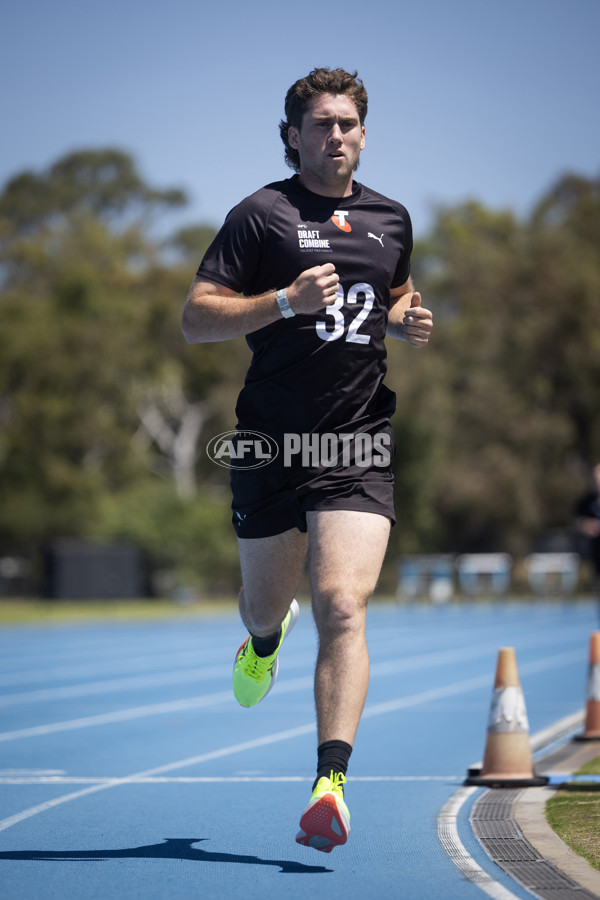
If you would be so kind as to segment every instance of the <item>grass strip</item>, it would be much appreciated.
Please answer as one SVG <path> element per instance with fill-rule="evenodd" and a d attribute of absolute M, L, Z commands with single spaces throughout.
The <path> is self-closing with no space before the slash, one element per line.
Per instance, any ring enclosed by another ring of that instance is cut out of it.
<path fill-rule="evenodd" d="M 561 839 L 577 854 L 585 859 L 595 868 L 600 870 L 600 784 L 592 782 L 579 782 L 568 782 L 556 791 L 554 795 L 546 804 L 546 814 L 548 822 Z M 580 768 L 575 775 L 600 775 L 600 755 Z"/>
<path fill-rule="evenodd" d="M 237 611 L 237 601 L 226 598 L 222 600 L 204 601 L 185 604 L 167 600 L 154 599 L 134 601 L 84 601 L 80 602 L 40 600 L 24 601 L 0 600 L 0 626 L 41 626 L 57 624 L 80 624 L 100 622 L 107 623 L 114 622 L 188 618 L 232 613 Z"/>

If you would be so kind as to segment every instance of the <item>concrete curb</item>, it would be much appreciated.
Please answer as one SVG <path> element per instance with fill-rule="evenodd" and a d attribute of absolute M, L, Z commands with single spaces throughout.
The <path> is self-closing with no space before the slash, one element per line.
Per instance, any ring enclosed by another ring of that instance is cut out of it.
<path fill-rule="evenodd" d="M 600 898 L 600 871 L 591 866 L 587 861 L 573 852 L 557 835 L 547 822 L 545 814 L 545 804 L 557 789 L 558 785 L 549 785 L 544 787 L 527 788 L 520 793 L 513 806 L 512 814 L 527 841 L 549 862 L 584 889 Z M 587 762 L 600 754 L 600 742 L 583 743 L 572 741 L 557 751 L 538 761 L 536 768 L 540 773 L 553 776 L 564 775 L 565 779 Z"/>

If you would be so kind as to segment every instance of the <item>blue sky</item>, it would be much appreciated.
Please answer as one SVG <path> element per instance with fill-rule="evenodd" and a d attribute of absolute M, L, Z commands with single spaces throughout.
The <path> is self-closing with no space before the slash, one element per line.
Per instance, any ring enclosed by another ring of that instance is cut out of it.
<path fill-rule="evenodd" d="M 144 177 L 157 187 L 183 187 L 191 202 L 172 224 L 203 221 L 218 225 L 230 207 L 264 183 L 288 176 L 277 128 L 287 87 L 317 64 L 357 69 L 368 90 L 367 142 L 358 177 L 373 188 L 403 202 L 410 210 L 418 237 L 430 227 L 435 207 L 474 198 L 494 209 L 509 208 L 524 216 L 561 173 L 571 170 L 591 177 L 600 174 L 600 53 L 600 0 L 394 0 L 305 0 L 298 3 L 171 0 L 22 0 L 4 5 L 0 18 L 1 121 L 0 183 L 26 169 L 40 170 L 73 149 L 115 146 L 132 152 Z"/>

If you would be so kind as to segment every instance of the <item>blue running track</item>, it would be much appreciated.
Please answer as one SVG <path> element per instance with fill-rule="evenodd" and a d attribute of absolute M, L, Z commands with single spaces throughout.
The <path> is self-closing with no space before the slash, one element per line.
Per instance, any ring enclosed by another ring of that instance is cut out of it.
<path fill-rule="evenodd" d="M 294 843 L 299 817 L 310 796 L 316 753 L 312 680 L 317 641 L 309 607 L 301 606 L 300 620 L 282 652 L 278 683 L 262 704 L 248 711 L 237 706 L 231 694 L 232 657 L 245 635 L 237 615 L 146 623 L 7 628 L 0 632 L 0 896 L 5 900 L 131 900 L 272 897 L 352 900 L 362 898 L 417 900 L 485 897 L 478 886 L 463 879 L 437 838 L 435 818 L 462 782 L 467 766 L 482 758 L 498 647 L 515 646 L 532 734 L 584 707 L 589 636 L 598 626 L 595 605 L 576 601 L 402 606 L 373 604 L 369 612 L 368 635 L 372 669 L 370 691 L 351 762 L 346 793 L 353 829 L 348 844 L 326 855 Z M 464 822 L 461 839 L 481 867 L 516 897 L 530 897 L 488 860 Z"/>

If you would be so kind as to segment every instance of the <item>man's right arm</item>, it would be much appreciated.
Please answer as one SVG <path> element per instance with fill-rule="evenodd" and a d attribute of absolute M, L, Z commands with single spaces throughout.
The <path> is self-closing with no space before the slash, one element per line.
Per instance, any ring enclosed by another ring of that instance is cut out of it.
<path fill-rule="evenodd" d="M 202 280 L 196 277 L 190 289 L 183 312 L 182 321 L 183 335 L 188 343 L 199 343 L 226 340 L 244 335 L 274 322 L 282 316 L 277 304 L 275 291 L 249 298 L 223 286 Z"/>
<path fill-rule="evenodd" d="M 275 289 L 256 296 L 245 296 L 223 286 L 196 277 L 190 289 L 183 312 L 182 329 L 185 338 L 190 344 L 226 340 L 246 335 L 281 319 L 282 314 L 277 303 Z M 314 314 L 335 301 L 339 281 L 333 265 L 328 263 L 302 272 L 294 282 L 286 289 L 287 299 L 295 314 Z"/>

